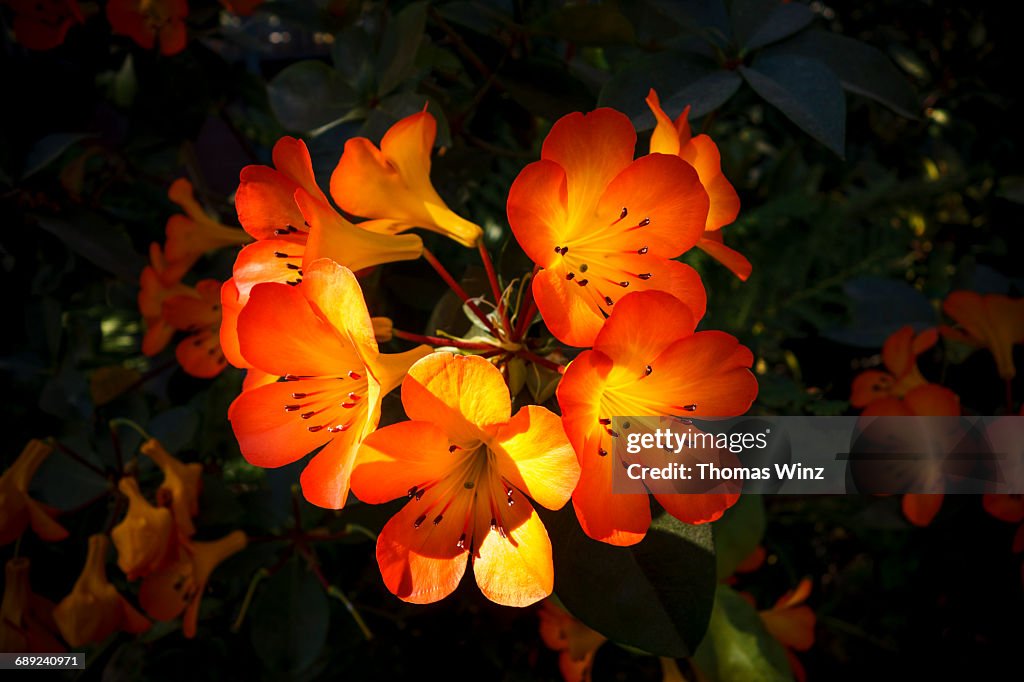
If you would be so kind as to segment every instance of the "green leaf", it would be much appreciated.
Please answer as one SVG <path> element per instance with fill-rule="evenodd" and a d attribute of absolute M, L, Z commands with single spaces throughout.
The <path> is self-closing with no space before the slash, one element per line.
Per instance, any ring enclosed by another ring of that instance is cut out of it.
<path fill-rule="evenodd" d="M 290 131 L 308 132 L 344 118 L 356 105 L 356 94 L 340 73 L 323 62 L 311 60 L 290 64 L 268 83 L 268 96 L 272 111 L 282 125 Z"/>
<path fill-rule="evenodd" d="M 808 26 L 814 20 L 815 15 L 806 5 L 793 2 L 785 4 L 776 4 L 766 18 L 754 31 L 742 46 L 746 51 L 751 51 L 786 38 L 798 32 Z"/>
<path fill-rule="evenodd" d="M 70 250 L 83 257 L 102 269 L 123 279 L 128 282 L 137 283 L 138 276 L 144 265 L 143 259 L 134 249 L 126 233 L 122 230 L 104 221 L 98 220 L 93 214 L 76 214 L 71 221 L 45 216 L 35 216 L 36 221 L 41 228 L 54 235 Z"/>
<path fill-rule="evenodd" d="M 372 91 L 373 69 L 373 52 L 370 38 L 363 29 L 358 26 L 350 26 L 335 35 L 331 51 L 331 56 L 334 67 L 360 97 L 368 96 Z"/>
<path fill-rule="evenodd" d="M 423 38 L 425 29 L 427 4 L 423 2 L 414 2 L 404 8 L 390 20 L 385 30 L 377 60 L 377 95 L 382 96 L 389 94 L 414 73 L 416 53 Z"/>
<path fill-rule="evenodd" d="M 616 642 L 661 656 L 682 657 L 691 655 L 704 634 L 712 605 L 716 580 L 714 551 L 710 526 L 685 524 L 664 513 L 653 522 L 645 539 L 633 547 L 616 547 L 590 539 L 583 532 L 570 505 L 556 513 L 538 508 L 552 540 L 555 575 L 555 593 L 570 612 L 590 627 Z"/>
<path fill-rule="evenodd" d="M 650 129 L 654 124 L 654 118 L 645 102 L 650 88 L 655 89 L 663 103 L 683 104 L 690 103 L 705 111 L 709 110 L 700 100 L 705 94 L 719 93 L 711 99 L 718 99 L 720 104 L 735 91 L 735 87 L 723 98 L 729 87 L 728 82 L 738 83 L 738 77 L 719 76 L 723 71 L 713 61 L 694 55 L 677 52 L 666 52 L 635 61 L 613 76 L 603 87 L 598 98 L 598 105 L 614 108 L 628 115 L 639 130 Z M 679 102 L 682 97 L 687 97 L 686 102 Z M 692 117 L 700 115 L 691 112 Z"/>
<path fill-rule="evenodd" d="M 903 281 L 873 276 L 863 276 L 847 280 L 842 287 L 850 304 L 850 324 L 844 328 L 828 330 L 823 334 L 828 338 L 850 345 L 868 348 L 880 348 L 891 333 L 908 324 L 920 330 L 935 324 L 936 314 L 927 296 Z"/>
<path fill-rule="evenodd" d="M 780 4 L 779 0 L 732 0 L 729 9 L 730 20 L 736 46 L 745 47 L 756 33 L 769 19 L 776 7 Z"/>
<path fill-rule="evenodd" d="M 688 115 L 691 120 L 700 118 L 724 105 L 736 92 L 740 87 L 743 81 L 739 74 L 734 71 L 721 70 L 707 75 L 685 86 L 662 102 L 663 109 L 667 112 L 681 111 L 687 106 L 692 107 Z"/>
<path fill-rule="evenodd" d="M 550 32 L 561 39 L 584 46 L 601 46 L 625 44 L 632 44 L 635 39 L 635 30 L 629 20 L 613 4 L 588 4 L 563 6 L 541 19 L 537 25 L 538 29 Z"/>
<path fill-rule="evenodd" d="M 839 80 L 829 68 L 819 61 L 797 56 L 781 55 L 760 57 L 751 67 L 740 66 L 740 72 L 755 92 L 786 115 L 791 121 L 844 159 L 846 109 L 844 96 Z"/>
<path fill-rule="evenodd" d="M 23 180 L 38 172 L 56 160 L 75 143 L 95 136 L 94 134 L 78 133 L 54 133 L 45 136 L 37 141 L 28 152 L 25 161 L 25 167 L 22 173 Z"/>
<path fill-rule="evenodd" d="M 257 656 L 269 669 L 297 673 L 311 666 L 319 655 L 327 640 L 329 621 L 329 606 L 325 592 L 303 562 L 296 558 L 291 560 L 278 572 L 266 580 L 264 588 L 257 596 L 251 610 L 251 640 Z"/>
<path fill-rule="evenodd" d="M 761 682 L 782 682 L 793 680 L 785 653 L 781 645 L 767 633 L 756 610 L 736 592 L 727 586 L 719 584 L 706 637 L 695 654 L 695 661 L 703 676 L 709 682 L 731 682 L 735 680 L 747 680 Z"/>
<path fill-rule="evenodd" d="M 761 495 L 743 494 L 735 505 L 727 510 L 721 519 L 713 524 L 713 532 L 719 580 L 724 580 L 733 574 L 737 566 L 757 548 L 763 538 L 766 524 L 763 500 Z"/>
<path fill-rule="evenodd" d="M 791 55 L 817 59 L 826 64 L 839 78 L 843 88 L 850 92 L 873 99 L 900 115 L 914 119 L 919 116 L 921 104 L 911 85 L 903 74 L 883 52 L 868 44 L 830 32 L 818 30 L 808 30 L 783 43 L 767 49 L 764 55 Z"/>

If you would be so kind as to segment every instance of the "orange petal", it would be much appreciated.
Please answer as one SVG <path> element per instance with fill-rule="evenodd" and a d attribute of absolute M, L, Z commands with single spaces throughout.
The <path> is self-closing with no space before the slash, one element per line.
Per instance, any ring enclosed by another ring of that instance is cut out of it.
<path fill-rule="evenodd" d="M 1002 494 L 985 494 L 982 499 L 983 507 L 987 513 L 1000 520 L 1012 523 L 1019 523 L 1024 520 L 1024 496 L 1017 494 L 1012 495 Z"/>
<path fill-rule="evenodd" d="M 242 357 L 239 346 L 237 331 L 237 318 L 244 304 L 240 300 L 240 295 L 233 278 L 224 282 L 221 288 L 221 305 L 222 319 L 219 331 L 220 348 L 228 362 L 236 367 L 243 368 L 248 367 L 248 362 Z"/>
<path fill-rule="evenodd" d="M 590 346 L 600 330 L 604 319 L 596 302 L 580 291 L 576 282 L 566 280 L 564 275 L 546 268 L 537 273 L 532 284 L 532 292 L 539 311 L 549 331 L 558 339 L 568 345 L 581 347 Z"/>
<path fill-rule="evenodd" d="M 902 509 L 905 516 L 913 525 L 924 527 L 930 524 L 941 508 L 944 496 L 940 494 L 904 494 L 902 500 Z"/>
<path fill-rule="evenodd" d="M 656 126 L 652 134 L 650 145 L 650 153 L 656 153 L 674 155 L 678 155 L 680 148 L 680 133 L 671 119 L 662 109 L 658 96 L 654 89 L 651 89 L 645 101 L 656 118 Z M 685 112 L 681 118 L 684 122 L 686 118 Z"/>
<path fill-rule="evenodd" d="M 265 385 L 277 382 L 280 377 L 277 375 L 270 374 L 254 368 L 247 368 L 245 378 L 243 381 L 242 390 L 247 391 Z"/>
<path fill-rule="evenodd" d="M 594 341 L 594 348 L 605 354 L 618 366 L 626 366 L 639 377 L 645 372 L 647 365 L 673 343 L 694 333 L 697 321 L 691 309 L 677 297 L 660 291 L 630 293 L 619 301 Z"/>
<path fill-rule="evenodd" d="M 760 614 L 766 629 L 772 636 L 785 646 L 800 651 L 805 651 L 813 647 L 816 617 L 812 609 L 806 606 L 799 607 L 765 611 Z"/>
<path fill-rule="evenodd" d="M 944 387 L 934 384 L 927 384 L 910 390 L 904 397 L 904 403 L 913 414 L 920 416 L 959 416 L 961 412 L 959 398 L 954 392 Z"/>
<path fill-rule="evenodd" d="M 1000 295 L 988 295 L 982 296 L 974 292 L 964 291 L 955 291 L 948 296 L 943 304 L 944 311 L 966 329 L 976 342 L 987 347 L 993 354 L 1000 377 L 1011 380 L 1015 375 L 1012 345 L 1024 342 L 1024 298 L 1014 299 Z"/>
<path fill-rule="evenodd" d="M 29 516 L 29 522 L 34 532 L 42 539 L 49 542 L 59 541 L 67 538 L 69 534 L 67 530 L 53 519 L 51 514 L 56 512 L 50 512 L 38 502 L 26 496 L 25 501 Z"/>
<path fill-rule="evenodd" d="M 742 281 L 747 281 L 752 271 L 752 265 L 748 259 L 737 251 L 725 245 L 721 240 L 720 232 L 705 232 L 695 246 L 700 249 L 734 273 Z"/>
<path fill-rule="evenodd" d="M 912 345 L 913 355 L 917 356 L 921 354 L 925 351 L 933 347 L 938 341 L 938 330 L 933 327 L 922 331 L 915 336 Z"/>
<path fill-rule="evenodd" d="M 679 157 L 693 165 L 709 198 L 709 209 L 706 220 L 705 229 L 714 232 L 736 220 L 740 207 L 740 201 L 737 193 L 722 171 L 719 150 L 709 136 L 702 134 L 694 137 L 680 150 Z"/>
<path fill-rule="evenodd" d="M 890 397 L 893 391 L 895 380 L 889 373 L 876 370 L 867 370 L 857 375 L 852 382 L 850 403 L 853 407 L 862 408 L 875 401 Z"/>
<path fill-rule="evenodd" d="M 674 517 L 686 523 L 695 524 L 709 523 L 720 519 L 725 511 L 736 503 L 740 496 L 738 492 L 734 494 L 655 494 L 655 497 L 664 509 Z"/>
<path fill-rule="evenodd" d="M 422 254 L 423 246 L 421 238 L 414 235 L 400 235 L 380 234 L 356 227 L 327 205 L 315 199 L 303 190 L 297 190 L 295 200 L 310 226 L 303 265 L 305 270 L 315 259 L 328 258 L 352 270 L 359 270 L 385 263 L 418 259 Z"/>
<path fill-rule="evenodd" d="M 365 362 L 377 353 L 378 347 L 364 297 L 357 279 L 351 270 L 329 259 L 319 259 L 306 266 L 303 291 L 314 310 L 334 327 Z"/>
<path fill-rule="evenodd" d="M 518 175 L 510 188 L 506 207 L 509 223 L 516 239 L 529 258 L 542 267 L 549 267 L 558 259 L 553 249 L 561 244 L 566 233 L 568 197 L 565 170 L 559 165 L 551 161 L 542 160 L 527 165 Z"/>
<path fill-rule="evenodd" d="M 275 283 L 256 285 L 251 291 L 250 299 L 239 315 L 237 325 L 241 354 L 252 365 L 264 371 L 281 376 L 288 374 L 303 375 L 343 375 L 348 371 L 362 366 L 362 362 L 350 346 L 348 338 L 315 312 L 299 288 Z M 364 307 L 362 312 L 370 329 L 369 336 L 372 342 L 372 328 Z M 345 315 L 344 310 L 336 314 Z"/>
<path fill-rule="evenodd" d="M 292 282 L 302 279 L 298 272 L 302 267 L 306 248 L 304 244 L 280 239 L 265 239 L 246 246 L 238 253 L 233 268 L 233 278 L 239 293 L 239 301 L 243 306 L 246 302 L 253 286 L 260 283 L 272 282 L 285 283 Z"/>
<path fill-rule="evenodd" d="M 227 366 L 227 360 L 221 351 L 219 334 L 213 330 L 206 330 L 192 335 L 182 340 L 176 348 L 176 358 L 184 371 L 191 376 L 199 378 L 214 378 Z"/>
<path fill-rule="evenodd" d="M 613 467 L 620 466 L 618 462 L 613 462 L 611 454 L 599 460 L 597 453 L 591 454 L 588 449 L 581 461 L 581 477 L 572 498 L 576 515 L 584 532 L 591 538 L 617 546 L 628 546 L 638 543 L 644 538 L 651 522 L 650 499 L 641 482 L 630 480 L 627 485 L 635 490 L 631 493 L 612 492 Z"/>
<path fill-rule="evenodd" d="M 382 428 L 368 435 L 362 443 L 351 479 L 352 489 L 361 501 L 377 504 L 404 496 L 414 486 L 443 478 L 449 471 L 449 441 L 444 431 L 433 423 L 422 421 L 405 421 Z"/>
<path fill-rule="evenodd" d="M 265 166 L 247 166 L 242 170 L 235 200 L 240 222 L 247 232 L 258 239 L 269 239 L 281 237 L 291 240 L 305 241 L 304 219 L 293 199 L 295 192 L 300 186 L 317 199 L 326 203 L 326 198 L 316 184 L 308 149 L 302 141 L 284 136 L 275 145 L 272 158 L 278 170 Z M 281 235 L 279 231 L 287 232 L 289 226 L 296 229 L 288 234 Z"/>
<path fill-rule="evenodd" d="M 509 421 L 511 413 L 511 403 L 508 388 L 499 370 L 484 358 L 439 352 L 427 356 L 412 366 L 402 385 L 402 401 L 409 419 L 433 422 L 441 428 L 456 445 L 466 447 L 484 438 L 484 431 Z"/>
<path fill-rule="evenodd" d="M 242 454 L 251 464 L 264 467 L 278 467 L 294 462 L 331 439 L 334 435 L 324 430 L 310 433 L 304 420 L 297 419 L 294 411 L 286 411 L 285 406 L 296 402 L 291 395 L 295 388 L 291 382 L 276 382 L 241 393 L 230 406 L 228 416 Z M 331 380 L 308 380 L 302 383 L 304 389 L 311 393 L 317 388 L 329 390 L 335 382 Z"/>
<path fill-rule="evenodd" d="M 889 336 L 884 343 L 882 351 L 882 358 L 885 365 L 897 378 L 904 376 L 917 364 L 913 348 L 914 331 L 910 325 L 906 325 Z"/>
<path fill-rule="evenodd" d="M 144 577 L 140 588 L 139 602 L 149 616 L 160 621 L 172 620 L 182 613 L 190 601 L 189 595 L 195 582 L 193 563 L 190 556 L 182 549 L 177 560 L 163 569 Z"/>
<path fill-rule="evenodd" d="M 523 407 L 507 424 L 499 426 L 495 432 L 492 448 L 497 458 L 497 468 L 511 485 L 524 492 L 539 504 L 550 509 L 560 509 L 570 498 L 579 478 L 579 466 L 573 449 L 566 435 L 560 418 L 545 408 L 533 405 Z"/>
<path fill-rule="evenodd" d="M 550 540 L 543 524 L 530 502 L 524 498 L 518 503 L 503 510 L 504 537 L 498 531 L 488 530 L 480 542 L 477 553 L 473 558 L 474 575 L 481 592 L 493 602 L 508 606 L 523 607 L 534 603 L 550 595 L 553 589 L 554 575 Z M 477 503 L 476 529 L 488 528 L 492 514 L 488 504 L 480 498 Z"/>
<path fill-rule="evenodd" d="M 645 245 L 651 254 L 673 259 L 695 245 L 703 233 L 707 219 L 709 203 L 708 195 L 693 167 L 678 157 L 661 154 L 654 154 L 639 158 L 611 180 L 597 204 L 599 216 L 606 217 L 613 221 L 621 215 L 622 208 L 626 207 L 629 213 L 622 223 L 624 244 L 628 242 L 630 251 Z M 646 223 L 643 227 L 630 230 L 631 226 Z"/>
<path fill-rule="evenodd" d="M 603 107 L 587 114 L 577 112 L 564 116 L 553 125 L 543 144 L 541 158 L 557 163 L 565 171 L 567 186 L 567 218 L 570 223 L 589 217 L 611 181 L 632 162 L 636 139 L 636 134 L 628 118 L 623 113 Z"/>
<path fill-rule="evenodd" d="M 436 486 L 428 491 L 421 500 L 412 500 L 387 523 L 378 537 L 376 555 L 384 583 L 390 591 L 404 601 L 422 604 L 435 602 L 453 593 L 466 571 L 469 545 L 464 549 L 458 547 L 459 538 L 465 531 L 471 497 L 467 495 L 457 495 L 439 523 L 435 525 L 430 518 L 417 523 L 425 511 L 445 502 Z"/>
<path fill-rule="evenodd" d="M 895 397 L 885 397 L 871 402 L 866 406 L 862 412 L 862 416 L 913 416 L 913 414 L 903 400 Z"/>
<path fill-rule="evenodd" d="M 304 496 L 311 504 L 328 509 L 340 509 L 344 507 L 348 494 L 351 474 L 364 428 L 353 426 L 353 428 L 336 434 L 332 440 L 310 460 L 300 476 L 300 482 Z"/>

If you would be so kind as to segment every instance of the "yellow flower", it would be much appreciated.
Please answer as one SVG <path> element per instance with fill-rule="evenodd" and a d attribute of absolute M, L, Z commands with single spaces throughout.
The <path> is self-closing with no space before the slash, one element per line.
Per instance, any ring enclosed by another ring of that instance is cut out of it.
<path fill-rule="evenodd" d="M 175 523 L 179 533 L 185 537 L 190 537 L 196 532 L 192 519 L 199 512 L 199 499 L 202 483 L 201 479 L 202 465 L 198 463 L 185 464 L 166 451 L 156 439 L 150 439 L 141 446 L 141 451 L 152 459 L 163 472 L 165 478 L 158 491 L 158 499 L 161 503 L 168 502 L 173 514 Z"/>
<path fill-rule="evenodd" d="M 60 652 L 66 650 L 56 637 L 57 627 L 53 619 L 54 603 L 33 593 L 29 582 L 30 561 L 22 556 L 8 561 L 5 568 L 5 581 L 2 604 L 0 602 L 0 652 L 51 653 Z"/>
<path fill-rule="evenodd" d="M 118 630 L 134 633 L 145 632 L 150 626 L 151 622 L 123 598 L 107 579 L 105 563 L 110 543 L 109 538 L 101 533 L 90 536 L 85 565 L 70 594 L 61 601 L 54 610 L 54 617 L 64 639 L 73 647 L 102 641 Z"/>
<path fill-rule="evenodd" d="M 52 447 L 39 440 L 33 439 L 25 447 L 19 456 L 11 466 L 0 478 L 0 546 L 10 543 L 20 537 L 28 524 L 41 539 L 49 541 L 63 540 L 68 536 L 68 532 L 52 518 L 56 511 L 28 497 L 28 488 L 32 478 L 43 461 L 52 451 Z"/>

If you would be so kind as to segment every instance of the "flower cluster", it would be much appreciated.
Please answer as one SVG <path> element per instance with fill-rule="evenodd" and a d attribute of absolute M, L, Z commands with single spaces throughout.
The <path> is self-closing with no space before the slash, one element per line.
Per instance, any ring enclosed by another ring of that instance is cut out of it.
<path fill-rule="evenodd" d="M 634 159 L 637 133 L 625 115 L 610 109 L 567 115 L 552 126 L 538 160 L 522 170 L 509 191 L 507 210 L 511 231 L 536 268 L 503 288 L 477 225 L 451 211 L 429 179 L 437 123 L 427 110 L 398 121 L 377 146 L 365 138 L 349 139 L 330 179 L 329 196 L 318 188 L 305 144 L 285 137 L 274 146 L 273 165 L 244 168 L 236 198 L 240 223 L 257 241 L 242 250 L 222 294 L 221 344 L 230 363 L 250 371 L 242 392 L 230 407 L 229 418 L 245 459 L 258 466 L 281 467 L 316 450 L 300 476 L 305 499 L 324 508 L 342 508 L 350 490 L 363 502 L 380 503 L 404 496 L 410 501 L 385 527 L 377 540 L 377 559 L 386 587 L 403 600 L 426 604 L 453 593 L 470 564 L 482 593 L 495 602 L 522 607 L 547 597 L 553 590 L 551 543 L 534 505 L 556 510 L 571 500 L 584 531 L 594 539 L 622 546 L 641 542 L 652 519 L 648 492 L 639 482 L 631 494 L 611 496 L 615 415 L 726 417 L 744 414 L 757 394 L 751 352 L 722 331 L 695 331 L 708 301 L 698 272 L 675 259 L 697 245 L 746 278 L 751 268 L 742 256 L 724 246 L 718 233 L 738 213 L 738 197 L 720 170 L 717 148 L 706 135 L 691 136 L 684 112 L 674 123 L 663 113 L 653 90 L 647 101 L 659 119 L 649 153 Z M 372 319 L 357 275 L 365 268 L 422 257 L 440 273 L 484 331 L 471 338 L 411 334 Z M 470 298 L 411 228 L 423 228 L 480 251 L 494 299 Z M 514 367 L 526 364 L 556 372 L 559 415 L 538 404 L 512 411 Z M 714 521 L 738 498 L 734 493 L 657 497 L 669 513 L 692 524 Z M 382 397 L 399 386 L 407 420 L 379 428 Z M 381 326 L 395 338 L 421 343 L 401 353 L 380 353 Z M 570 350 L 533 335 L 538 310 L 547 330 Z M 571 352 L 579 353 L 566 368 L 561 361 Z"/>

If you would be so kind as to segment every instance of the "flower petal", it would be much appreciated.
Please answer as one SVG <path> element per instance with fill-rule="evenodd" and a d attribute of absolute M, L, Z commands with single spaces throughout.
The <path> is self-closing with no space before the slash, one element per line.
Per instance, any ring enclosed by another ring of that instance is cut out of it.
<path fill-rule="evenodd" d="M 228 416 L 242 454 L 251 464 L 264 467 L 278 467 L 294 462 L 331 439 L 334 435 L 324 430 L 310 432 L 305 421 L 298 417 L 295 411 L 286 411 L 285 406 L 296 402 L 291 396 L 295 388 L 293 382 L 276 382 L 241 393 L 230 406 Z M 332 380 L 308 380 L 303 382 L 303 388 L 309 387 L 316 388 L 319 383 L 325 389 L 331 388 Z"/>
<path fill-rule="evenodd" d="M 630 368 L 638 377 L 643 375 L 647 365 L 673 343 L 694 333 L 697 321 L 691 309 L 678 298 L 662 291 L 631 292 L 619 301 L 594 341 L 594 348 L 608 356 L 616 365 Z"/>
<path fill-rule="evenodd" d="M 257 284 L 270 282 L 287 283 L 301 279 L 298 270 L 302 267 L 305 251 L 305 244 L 279 239 L 264 239 L 244 247 L 237 256 L 233 268 L 233 279 L 238 290 L 240 303 L 244 306 L 252 289 Z"/>
<path fill-rule="evenodd" d="M 361 287 L 352 271 L 332 260 L 324 258 L 315 261 L 306 266 L 303 287 L 303 293 L 313 307 L 355 350 L 364 361 L 377 354 L 378 348 L 371 321 Z"/>
<path fill-rule="evenodd" d="M 651 89 L 645 101 L 655 117 L 656 123 L 650 142 L 650 153 L 656 153 L 678 155 L 681 143 L 685 144 L 689 137 L 689 128 L 687 118 L 689 108 L 676 120 L 685 127 L 685 139 L 681 139 L 682 132 L 661 107 L 659 98 L 655 90 Z"/>
<path fill-rule="evenodd" d="M 527 165 L 518 175 L 510 188 L 506 207 L 509 224 L 517 241 L 530 259 L 542 267 L 549 267 L 558 259 L 553 248 L 561 246 L 567 234 L 567 190 L 565 170 L 553 161 L 542 160 Z"/>
<path fill-rule="evenodd" d="M 740 208 L 740 201 L 737 193 L 721 170 L 721 158 L 718 148 L 708 135 L 702 134 L 694 137 L 681 149 L 679 156 L 694 167 L 709 198 L 709 209 L 705 226 L 707 231 L 716 231 L 736 220 Z"/>
<path fill-rule="evenodd" d="M 402 385 L 402 402 L 409 419 L 432 422 L 442 428 L 452 441 L 462 447 L 467 447 L 484 438 L 486 429 L 508 422 L 511 414 L 511 402 L 508 389 L 500 372 L 484 358 L 439 352 L 427 356 L 412 366 Z"/>
<path fill-rule="evenodd" d="M 504 537 L 498 531 L 488 530 L 480 542 L 473 563 L 475 578 L 482 593 L 493 602 L 508 606 L 523 607 L 539 601 L 552 593 L 554 576 L 550 539 L 541 520 L 528 500 L 523 499 L 502 511 Z M 491 513 L 489 506 L 478 498 L 476 520 L 477 534 L 483 528 L 489 528 Z"/>
<path fill-rule="evenodd" d="M 560 418 L 544 407 L 529 405 L 523 408 L 506 424 L 499 426 L 495 432 L 492 448 L 497 457 L 497 469 L 513 486 L 524 492 L 539 504 L 549 509 L 559 509 L 569 500 L 579 478 L 579 466 L 573 449 L 566 435 Z"/>
<path fill-rule="evenodd" d="M 353 491 L 364 502 L 378 504 L 407 495 L 409 490 L 424 483 L 439 480 L 450 472 L 453 460 L 447 435 L 438 425 L 424 421 L 407 421 L 387 426 L 369 434 L 362 443 L 351 481 Z"/>
<path fill-rule="evenodd" d="M 657 500 L 666 511 L 674 517 L 686 523 L 695 524 L 709 523 L 720 519 L 725 511 L 736 503 L 740 496 L 738 492 L 734 494 L 654 494 Z"/>
<path fill-rule="evenodd" d="M 902 509 L 905 516 L 912 524 L 920 527 L 929 526 L 941 508 L 944 498 L 944 494 L 904 494 L 902 500 Z"/>
<path fill-rule="evenodd" d="M 934 384 L 928 384 L 911 389 L 904 397 L 904 402 L 909 410 L 914 414 L 920 416 L 959 416 L 961 412 L 959 397 L 952 391 L 944 387 Z"/>
<path fill-rule="evenodd" d="M 883 345 L 882 354 L 883 363 L 897 379 L 908 373 L 917 364 L 913 350 L 914 329 L 909 325 L 905 325 L 888 337 Z"/>
<path fill-rule="evenodd" d="M 734 273 L 742 281 L 747 281 L 752 271 L 752 265 L 748 259 L 740 253 L 724 244 L 721 237 L 721 232 L 705 232 L 695 246 L 700 249 Z"/>

